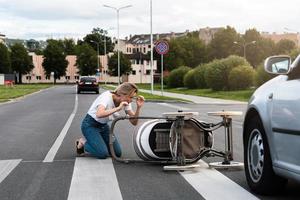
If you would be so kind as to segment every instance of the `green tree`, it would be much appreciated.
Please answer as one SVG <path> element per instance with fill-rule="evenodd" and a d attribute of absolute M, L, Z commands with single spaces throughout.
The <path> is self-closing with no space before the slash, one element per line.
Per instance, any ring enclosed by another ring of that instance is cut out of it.
<path fill-rule="evenodd" d="M 132 71 L 131 64 L 130 60 L 121 52 L 120 53 L 120 76 L 123 76 L 121 75 L 126 74 Z M 113 76 L 118 76 L 118 59 L 117 52 L 113 52 L 115 53 L 109 58 L 108 63 L 109 74 Z"/>
<path fill-rule="evenodd" d="M 75 49 L 76 46 L 74 40 L 72 39 L 65 39 L 61 41 L 63 45 L 64 51 L 66 55 L 74 55 L 76 54 Z"/>
<path fill-rule="evenodd" d="M 79 74 L 83 76 L 91 75 L 95 75 L 97 71 L 97 54 L 95 50 L 89 45 L 86 43 L 83 44 L 78 46 L 77 47 L 76 54 L 77 56 L 76 65 L 79 70 Z"/>
<path fill-rule="evenodd" d="M 296 44 L 291 40 L 287 39 L 283 39 L 279 41 L 276 45 L 276 54 L 287 54 L 289 53 L 296 48 Z"/>
<path fill-rule="evenodd" d="M 251 65 L 255 67 L 257 66 L 267 57 L 275 54 L 275 43 L 270 39 L 262 37 L 259 32 L 255 29 L 250 29 L 246 31 L 244 37 L 243 35 L 242 41 L 248 43 L 256 40 L 255 44 L 251 44 L 246 47 L 246 56 L 247 60 Z"/>
<path fill-rule="evenodd" d="M 200 64 L 206 62 L 207 58 L 207 52 L 206 47 L 203 41 L 192 34 L 184 37 L 177 38 L 170 40 L 169 48 L 169 52 L 164 56 L 165 62 L 164 60 L 164 65 L 166 69 L 171 70 L 180 66 L 188 66 L 192 68 L 194 68 Z M 159 55 L 159 59 L 160 61 L 160 57 Z"/>
<path fill-rule="evenodd" d="M 48 44 L 44 51 L 43 57 L 44 59 L 42 64 L 44 68 L 46 76 L 50 76 L 51 72 L 55 73 L 54 74 L 54 83 L 56 83 L 56 79 L 66 74 L 66 70 L 68 65 L 68 61 L 66 60 L 66 56 L 62 43 L 56 40 L 50 39 L 51 40 L 47 40 Z"/>
<path fill-rule="evenodd" d="M 239 41 L 240 40 L 240 36 L 239 35 L 233 27 L 227 26 L 226 29 L 222 29 L 215 34 L 213 39 L 211 41 L 208 48 L 209 48 L 210 56 L 210 60 L 224 58 L 228 57 L 228 56 L 236 53 L 237 49 L 236 45 L 234 43 L 235 41 Z"/>
<path fill-rule="evenodd" d="M 8 48 L 2 43 L 0 43 L 0 73 L 11 73 L 11 64 Z"/>
<path fill-rule="evenodd" d="M 99 28 L 93 28 L 93 31 L 92 29 L 91 34 L 87 34 L 83 39 L 83 41 L 79 41 L 78 44 L 87 43 L 91 46 L 92 46 L 95 51 L 97 52 L 97 42 L 99 45 L 99 53 L 100 55 L 104 55 L 105 45 L 106 47 L 106 53 L 111 52 L 112 52 L 114 48 L 114 44 L 112 42 L 111 38 L 107 36 L 107 31 L 103 29 Z"/>
<path fill-rule="evenodd" d="M 22 83 L 22 75 L 27 74 L 31 71 L 34 67 L 26 49 L 22 44 L 18 43 L 15 44 L 11 46 L 11 58 L 12 70 L 18 72 L 19 76 L 19 83 Z"/>

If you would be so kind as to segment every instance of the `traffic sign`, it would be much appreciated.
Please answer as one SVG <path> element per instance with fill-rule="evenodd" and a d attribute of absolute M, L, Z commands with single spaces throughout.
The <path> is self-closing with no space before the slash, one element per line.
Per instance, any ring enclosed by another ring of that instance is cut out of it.
<path fill-rule="evenodd" d="M 155 49 L 158 54 L 163 55 L 167 53 L 168 53 L 169 49 L 169 45 L 168 45 L 167 41 L 161 40 L 162 41 L 158 41 L 155 46 Z"/>

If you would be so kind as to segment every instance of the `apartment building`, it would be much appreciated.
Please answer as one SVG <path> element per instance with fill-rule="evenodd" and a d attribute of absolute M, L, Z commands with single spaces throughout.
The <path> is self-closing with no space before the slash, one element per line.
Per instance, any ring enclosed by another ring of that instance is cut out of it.
<path fill-rule="evenodd" d="M 213 28 L 207 27 L 205 28 L 200 28 L 199 31 L 199 39 L 202 39 L 205 43 L 206 45 L 213 39 L 215 34 L 219 31 L 225 28 L 221 27 L 217 27 Z"/>
<path fill-rule="evenodd" d="M 261 35 L 262 37 L 271 39 L 272 40 L 276 43 L 283 39 L 288 39 L 292 41 L 296 44 L 297 47 L 300 47 L 300 34 L 298 33 L 287 33 L 279 34 L 274 32 L 272 33 L 266 32 L 262 32 Z"/>

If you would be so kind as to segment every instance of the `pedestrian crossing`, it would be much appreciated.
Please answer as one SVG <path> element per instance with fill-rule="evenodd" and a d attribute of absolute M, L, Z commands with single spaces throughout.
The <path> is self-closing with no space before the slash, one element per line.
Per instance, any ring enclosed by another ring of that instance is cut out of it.
<path fill-rule="evenodd" d="M 0 183 L 9 175 L 12 170 L 13 172 L 13 170 L 21 161 L 21 159 L 16 159 L 14 160 L 0 160 Z"/>
<path fill-rule="evenodd" d="M 92 200 L 96 199 L 115 200 L 121 200 L 123 199 L 119 183 L 117 178 L 115 169 L 111 158 L 102 160 L 91 157 L 76 157 L 74 162 L 73 173 L 70 184 L 67 200 Z M 231 180 L 218 171 L 209 167 L 203 160 L 198 161 L 199 167 L 190 171 L 178 172 L 178 175 L 183 177 L 188 183 L 193 188 L 203 197 L 208 200 L 221 199 L 231 199 L 229 200 L 241 199 L 254 200 L 258 198 L 247 191 L 236 183 Z M 17 159 L 13 160 L 0 160 L 0 183 L 21 163 L 22 159 Z M 161 173 L 165 173 L 162 170 Z"/>

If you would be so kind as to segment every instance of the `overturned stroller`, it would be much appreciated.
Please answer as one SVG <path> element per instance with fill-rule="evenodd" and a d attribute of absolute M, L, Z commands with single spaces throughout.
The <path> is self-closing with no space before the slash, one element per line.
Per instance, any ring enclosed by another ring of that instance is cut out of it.
<path fill-rule="evenodd" d="M 147 119 L 148 121 L 144 122 L 134 134 L 133 137 L 133 144 L 135 152 L 142 160 L 120 158 L 116 157 L 113 146 L 114 136 L 114 129 L 117 122 L 121 120 L 126 120 L 133 119 L 136 117 L 119 117 L 112 122 L 110 133 L 109 142 L 112 158 L 120 162 L 128 163 L 131 162 L 144 162 L 165 164 L 164 170 L 184 170 L 194 168 L 198 166 L 196 162 L 205 156 L 218 156 L 223 158 L 223 162 L 216 162 L 208 164 L 212 167 L 217 168 L 239 168 L 243 167 L 243 163 L 235 162 L 233 160 L 232 127 L 232 120 L 231 116 L 237 115 L 241 115 L 241 112 L 227 112 L 223 111 L 219 112 L 210 112 L 209 115 L 219 116 L 223 117 L 221 121 L 217 123 L 208 123 L 197 120 L 193 117 L 199 114 L 196 112 L 185 112 L 179 111 L 177 112 L 163 113 L 163 117 L 145 117 L 141 116 L 136 118 L 141 119 Z M 225 133 L 225 151 L 218 151 L 213 148 L 213 131 L 221 127 L 224 127 Z"/>

